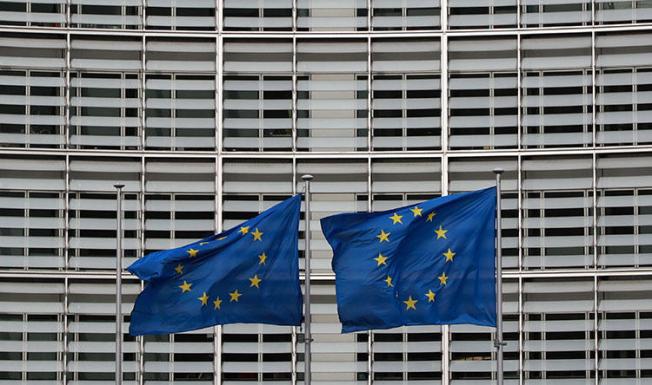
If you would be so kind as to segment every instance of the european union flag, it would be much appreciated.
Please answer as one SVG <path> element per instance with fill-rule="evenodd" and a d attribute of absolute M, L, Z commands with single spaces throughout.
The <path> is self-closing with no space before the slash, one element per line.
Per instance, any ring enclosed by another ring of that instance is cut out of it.
<path fill-rule="evenodd" d="M 138 297 L 131 315 L 130 335 L 172 333 L 197 329 L 220 324 L 237 323 L 262 323 L 282 325 L 300 325 L 302 318 L 302 297 L 299 280 L 298 259 L 298 231 L 301 197 L 295 195 L 234 228 L 179 248 L 151 253 L 133 263 L 127 270 L 148 283 Z"/>
<path fill-rule="evenodd" d="M 496 188 L 446 196 L 414 205 L 377 213 L 351 213 L 335 215 L 321 220 L 322 229 L 334 252 L 332 265 L 336 275 L 336 293 L 339 317 L 345 332 L 373 329 L 384 329 L 407 325 L 448 324 L 473 324 L 489 326 L 496 326 L 495 265 L 495 230 Z"/>

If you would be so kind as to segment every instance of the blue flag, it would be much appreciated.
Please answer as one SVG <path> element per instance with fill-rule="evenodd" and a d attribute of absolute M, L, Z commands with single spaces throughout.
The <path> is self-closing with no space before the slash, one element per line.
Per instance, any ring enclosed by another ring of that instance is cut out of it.
<path fill-rule="evenodd" d="M 298 231 L 301 197 L 295 195 L 236 227 L 221 233 L 179 248 L 151 253 L 133 263 L 128 269 L 133 274 L 146 281 L 147 285 L 138 297 L 131 315 L 130 334 L 135 335 L 173 333 L 192 330 L 220 324 L 237 323 L 263 323 L 281 325 L 300 325 L 302 318 L 302 297 L 299 280 L 298 257 Z"/>
<path fill-rule="evenodd" d="M 496 188 L 490 188 L 473 192 L 451 195 L 388 211 L 373 213 L 350 213 L 331 216 L 321 220 L 322 229 L 334 252 L 332 266 L 336 276 L 336 294 L 339 318 L 343 326 L 343 332 L 391 328 L 406 325 L 457 324 L 496 326 L 495 264 L 495 230 Z"/>

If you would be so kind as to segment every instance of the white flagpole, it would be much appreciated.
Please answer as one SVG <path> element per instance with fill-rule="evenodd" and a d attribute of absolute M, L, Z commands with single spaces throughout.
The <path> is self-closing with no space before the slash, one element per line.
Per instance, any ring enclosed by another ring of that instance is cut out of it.
<path fill-rule="evenodd" d="M 304 333 L 305 341 L 304 366 L 304 385 L 311 385 L 311 344 L 312 340 L 310 327 L 311 323 L 310 300 L 310 258 L 311 254 L 310 245 L 311 232 L 310 227 L 311 216 L 310 205 L 311 198 L 310 187 L 310 183 L 313 179 L 312 175 L 307 174 L 302 176 L 305 186 L 305 230 L 304 234 L 305 244 L 305 250 L 304 254 L 305 258 L 305 291 L 304 300 L 305 310 L 304 321 L 305 329 Z"/>
<path fill-rule="evenodd" d="M 496 317 L 496 337 L 494 343 L 495 348 L 497 349 L 496 368 L 497 385 L 503 385 L 504 372 L 503 371 L 503 348 L 505 344 L 503 341 L 503 334 L 502 313 L 503 309 L 502 290 L 502 236 L 501 232 L 502 228 L 501 203 L 501 177 L 504 170 L 499 168 L 492 170 L 496 175 L 496 221 L 497 225 L 496 236 Z"/>
<path fill-rule="evenodd" d="M 121 302 L 122 280 L 122 262 L 123 256 L 122 233 L 122 190 L 125 186 L 122 184 L 115 184 L 114 186 L 117 190 L 117 209 L 116 213 L 117 221 L 117 231 L 116 238 L 117 242 L 116 259 L 116 344 L 115 367 L 115 381 L 116 385 L 122 385 L 122 361 L 123 357 L 122 346 L 122 323 Z"/>

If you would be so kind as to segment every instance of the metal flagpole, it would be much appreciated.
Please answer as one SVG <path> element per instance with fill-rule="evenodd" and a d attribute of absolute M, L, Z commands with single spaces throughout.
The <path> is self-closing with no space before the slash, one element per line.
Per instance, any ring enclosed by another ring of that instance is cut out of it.
<path fill-rule="evenodd" d="M 304 234 L 305 242 L 305 290 L 304 300 L 305 312 L 304 319 L 305 329 L 304 334 L 305 342 L 304 365 L 304 385 L 311 385 L 311 341 L 312 343 L 310 324 L 311 324 L 310 301 L 310 258 L 311 254 L 310 243 L 311 234 L 310 225 L 311 218 L 310 203 L 311 198 L 310 191 L 310 183 L 313 179 L 312 175 L 307 174 L 302 176 L 305 186 L 305 230 Z"/>
<path fill-rule="evenodd" d="M 497 168 L 492 171 L 496 174 L 496 223 L 497 228 L 496 235 L 496 313 L 497 317 L 496 322 L 496 336 L 494 345 L 497 350 L 496 364 L 497 378 L 497 385 L 503 385 L 503 348 L 505 344 L 503 341 L 503 335 L 502 312 L 503 307 L 502 292 L 502 236 L 501 231 L 502 227 L 501 208 L 501 177 L 504 170 L 500 168 Z"/>
<path fill-rule="evenodd" d="M 115 184 L 114 186 L 117 190 L 117 233 L 116 238 L 117 242 L 116 263 L 116 332 L 115 379 L 116 385 L 122 385 L 122 329 L 121 297 L 122 281 L 122 261 L 123 257 L 122 236 L 122 190 L 125 186 L 122 184 Z"/>

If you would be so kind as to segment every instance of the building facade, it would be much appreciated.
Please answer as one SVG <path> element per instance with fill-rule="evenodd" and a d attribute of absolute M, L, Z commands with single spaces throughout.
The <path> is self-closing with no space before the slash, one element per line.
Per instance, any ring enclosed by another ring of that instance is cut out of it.
<path fill-rule="evenodd" d="M 124 222 L 125 266 L 143 253 L 180 245 L 234 225 L 302 189 L 301 174 L 313 173 L 313 383 L 320 385 L 477 385 L 494 379 L 493 329 L 473 326 L 419 327 L 341 335 L 337 317 L 329 249 L 319 229 L 318 219 L 337 212 L 387 209 L 450 193 L 479 189 L 494 184 L 493 167 L 505 168 L 503 191 L 503 269 L 507 384 L 606 385 L 652 384 L 652 2 L 648 0 L 196 0 L 187 2 L 162 0 L 1 0 L 0 5 L 0 384 L 110 384 L 114 383 L 116 211 L 114 183 L 125 183 Z M 255 325 L 230 325 L 176 335 L 133 338 L 126 333 L 130 310 L 142 284 L 125 273 L 123 296 L 124 330 L 124 381 L 128 384 L 294 385 L 303 381 L 302 328 Z"/>

